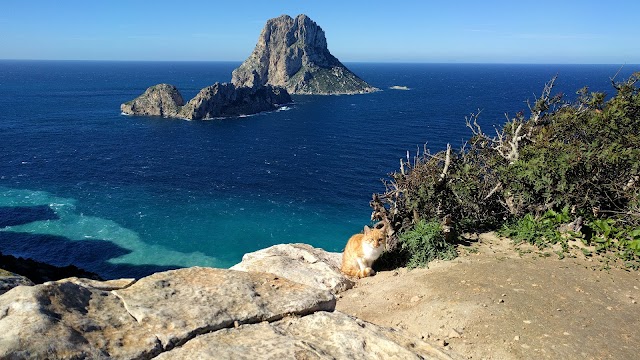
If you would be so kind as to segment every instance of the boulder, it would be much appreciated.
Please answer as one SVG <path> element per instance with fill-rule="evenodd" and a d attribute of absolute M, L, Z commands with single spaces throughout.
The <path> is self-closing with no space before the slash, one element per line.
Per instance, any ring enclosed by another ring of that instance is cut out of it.
<path fill-rule="evenodd" d="M 132 284 L 130 280 L 103 283 L 73 279 L 50 282 L 30 287 L 18 286 L 0 297 L 0 358 L 110 358 L 117 359 L 150 358 L 183 343 L 200 334 L 236 325 L 266 321 L 275 321 L 291 314 L 303 315 L 322 310 L 333 311 L 336 300 L 330 292 L 315 289 L 268 274 L 206 268 L 189 268 L 158 273 L 139 280 Z"/>
<path fill-rule="evenodd" d="M 317 94 L 321 95 L 366 93 L 378 90 L 365 82 L 348 69 L 335 57 L 328 50 L 325 34 L 321 27 L 305 15 L 301 14 L 294 19 L 286 15 L 268 20 L 259 37 L 256 45 L 252 53 L 241 66 L 234 70 L 232 74 L 232 83 L 238 87 L 257 87 L 265 85 L 283 86 L 290 94 Z"/>
<path fill-rule="evenodd" d="M 157 359 L 396 359 L 400 360 L 415 359 L 451 359 L 447 354 L 423 341 L 412 338 L 404 333 L 378 326 L 338 312 L 318 312 L 304 317 L 288 317 L 276 322 L 241 326 L 235 329 L 226 329 L 199 336 L 182 346 L 160 355 Z"/>
<path fill-rule="evenodd" d="M 161 352 L 162 348 L 156 336 L 146 328 L 141 326 L 131 317 L 118 297 L 109 292 L 62 280 L 29 287 L 16 287 L 0 297 L 0 359 L 42 359 L 46 358 L 63 359 L 79 359 L 83 358 L 100 359 L 112 358 L 117 359 L 148 358 Z"/>
<path fill-rule="evenodd" d="M 306 244 L 299 243 L 297 244 L 282 244 L 276 245 L 244 255 L 241 262 L 230 268 L 234 270 L 264 272 L 269 273 L 319 289 L 328 290 L 335 294 L 353 288 L 354 282 L 340 272 L 342 254 L 329 252 Z"/>
<path fill-rule="evenodd" d="M 198 334 L 209 332 L 241 324 L 278 320 L 289 314 L 303 315 L 322 310 L 333 311 L 336 302 L 334 296 L 329 292 L 315 289 L 268 274 L 196 267 L 157 273 L 140 280 L 128 288 L 114 291 L 123 302 L 132 317 L 158 336 L 164 347 L 169 348 L 182 343 Z"/>

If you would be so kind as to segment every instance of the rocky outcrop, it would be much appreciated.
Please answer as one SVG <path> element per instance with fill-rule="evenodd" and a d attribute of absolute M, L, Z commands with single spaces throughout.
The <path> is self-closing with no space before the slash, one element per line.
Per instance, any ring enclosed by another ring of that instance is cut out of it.
<path fill-rule="evenodd" d="M 4 293 L 13 288 L 19 286 L 31 286 L 35 284 L 29 279 L 23 276 L 1 269 L 0 270 L 0 295 L 4 294 Z"/>
<path fill-rule="evenodd" d="M 141 95 L 135 99 L 121 105 L 121 109 L 122 113 L 129 115 L 157 116 L 166 117 L 177 117 L 179 110 L 184 104 L 183 97 L 175 86 L 168 84 L 159 84 L 150 87 Z"/>
<path fill-rule="evenodd" d="M 328 50 L 324 30 L 313 21 L 305 15 L 299 15 L 294 19 L 286 15 L 268 20 L 260 35 L 253 52 L 242 65 L 232 72 L 232 83 L 239 87 L 258 87 L 266 84 L 285 87 L 290 94 L 355 94 L 372 92 L 378 90 L 365 82 L 349 70 L 335 57 Z"/>
<path fill-rule="evenodd" d="M 156 357 L 167 359 L 209 359 L 302 358 L 325 359 L 339 358 L 370 359 L 386 358 L 391 359 L 448 359 L 446 355 L 423 341 L 411 338 L 395 330 L 383 328 L 334 311 L 336 298 L 328 291 L 317 289 L 270 274 L 206 268 L 189 268 L 158 273 L 138 280 L 124 279 L 105 282 L 74 278 L 32 286 L 17 286 L 0 297 L 0 358 L 18 359 L 35 358 L 148 359 Z"/>
<path fill-rule="evenodd" d="M 79 268 L 74 265 L 63 266 L 63 267 L 51 265 L 43 262 L 36 261 L 32 259 L 16 257 L 11 255 L 5 255 L 0 252 L 0 264 L 4 270 L 27 278 L 37 284 L 49 281 L 58 280 L 71 277 L 79 277 L 97 280 L 102 280 L 97 274 Z"/>
<path fill-rule="evenodd" d="M 277 109 L 279 105 L 286 104 L 291 102 L 291 98 L 287 91 L 280 87 L 266 86 L 255 88 L 236 88 L 233 84 L 227 83 L 217 83 L 203 89 L 180 110 L 178 117 L 188 119 L 208 119 L 218 117 L 237 116 L 258 113 L 264 111 L 269 111 Z"/>
<path fill-rule="evenodd" d="M 181 347 L 160 355 L 157 359 L 340 359 L 395 359 L 399 360 L 418 359 L 451 359 L 448 355 L 423 341 L 412 338 L 401 332 L 371 324 L 338 312 L 317 312 L 311 315 L 302 317 L 289 317 L 273 323 L 262 323 L 249 326 L 241 326 L 236 329 L 226 329 L 198 337 Z"/>
<path fill-rule="evenodd" d="M 230 269 L 246 271 L 266 272 L 319 289 L 328 290 L 335 294 L 353 288 L 354 282 L 340 272 L 342 254 L 329 252 L 306 244 L 299 243 L 297 244 L 279 244 L 244 255 L 241 262 L 235 265 Z"/>
<path fill-rule="evenodd" d="M 122 288 L 110 291 L 116 284 L 108 284 L 101 287 L 64 280 L 29 287 L 20 285 L 0 297 L 0 358 L 113 358 L 117 359 L 148 358 L 182 344 L 200 334 L 243 324 L 278 320 L 287 315 L 303 315 L 322 310 L 333 311 L 336 299 L 327 291 L 321 291 L 267 274 L 205 268 L 190 268 L 157 273 L 131 284 L 125 282 Z"/>
<path fill-rule="evenodd" d="M 186 105 L 178 89 L 172 85 L 162 84 L 151 86 L 139 97 L 121 105 L 122 113 L 128 115 L 151 116 L 160 116 L 170 118 L 181 118 L 191 120 L 197 120 L 253 114 L 277 109 L 280 105 L 290 103 L 292 98 L 283 88 L 271 86 L 265 86 L 254 88 L 237 88 L 231 83 L 215 83 L 214 85 L 204 88 L 192 99 Z"/>

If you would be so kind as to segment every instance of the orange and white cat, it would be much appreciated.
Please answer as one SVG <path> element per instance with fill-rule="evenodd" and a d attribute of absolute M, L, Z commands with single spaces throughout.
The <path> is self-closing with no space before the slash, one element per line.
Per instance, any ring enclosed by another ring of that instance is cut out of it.
<path fill-rule="evenodd" d="M 386 245 L 386 234 L 380 229 L 372 229 L 365 225 L 363 234 L 355 234 L 349 239 L 343 253 L 341 270 L 345 275 L 361 278 L 374 275 L 375 271 L 371 267 L 373 263 L 382 253 L 385 249 Z"/>

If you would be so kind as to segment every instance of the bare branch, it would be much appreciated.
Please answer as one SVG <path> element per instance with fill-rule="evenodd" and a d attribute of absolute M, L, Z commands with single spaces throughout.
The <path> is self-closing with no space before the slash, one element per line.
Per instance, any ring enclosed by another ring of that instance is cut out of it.
<path fill-rule="evenodd" d="M 440 175 L 440 181 L 444 181 L 447 176 L 447 175 L 451 160 L 450 156 L 451 154 L 451 145 L 447 143 L 447 147 L 446 156 L 442 173 Z"/>

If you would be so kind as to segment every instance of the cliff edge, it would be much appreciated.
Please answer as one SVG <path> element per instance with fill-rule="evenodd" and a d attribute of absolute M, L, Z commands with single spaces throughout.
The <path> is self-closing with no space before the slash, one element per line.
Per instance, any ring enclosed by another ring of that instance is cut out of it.
<path fill-rule="evenodd" d="M 379 90 L 365 82 L 348 69 L 335 57 L 328 50 L 324 31 L 315 22 L 302 13 L 294 19 L 287 15 L 268 20 L 260 35 L 253 52 L 242 65 L 232 72 L 232 83 L 238 87 L 258 87 L 266 84 L 285 87 L 290 94 L 315 94 L 320 95 L 368 93 Z"/>

